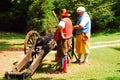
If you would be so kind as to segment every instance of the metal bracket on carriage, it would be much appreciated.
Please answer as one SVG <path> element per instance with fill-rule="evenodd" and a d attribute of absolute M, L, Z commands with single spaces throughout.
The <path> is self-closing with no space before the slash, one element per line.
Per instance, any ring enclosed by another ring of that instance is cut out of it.
<path fill-rule="evenodd" d="M 56 40 L 55 42 L 54 39 L 50 39 L 52 40 L 48 43 L 50 49 L 56 48 L 54 47 L 57 46 Z"/>

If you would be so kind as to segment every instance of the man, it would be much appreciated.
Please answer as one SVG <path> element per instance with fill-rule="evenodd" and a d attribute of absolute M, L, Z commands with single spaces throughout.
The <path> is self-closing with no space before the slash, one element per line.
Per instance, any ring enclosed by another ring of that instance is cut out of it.
<path fill-rule="evenodd" d="M 66 73 L 67 71 L 67 53 L 71 46 L 72 40 L 73 34 L 72 36 L 73 29 L 72 22 L 69 18 L 70 14 L 67 14 L 69 13 L 65 10 L 67 9 L 61 9 L 60 14 L 61 20 L 58 25 L 58 27 L 54 36 L 55 41 L 56 39 L 57 45 L 57 54 L 60 65 L 59 71 L 62 72 Z"/>
<path fill-rule="evenodd" d="M 91 27 L 91 21 L 89 16 L 86 11 L 84 7 L 81 6 L 77 8 L 77 12 L 79 16 L 76 24 L 74 27 L 75 34 L 76 38 L 76 52 L 78 55 L 78 59 L 79 61 L 77 62 L 81 63 L 88 64 L 88 55 L 90 52 L 90 41 Z M 82 55 L 84 55 L 84 59 L 82 62 L 81 59 Z"/>

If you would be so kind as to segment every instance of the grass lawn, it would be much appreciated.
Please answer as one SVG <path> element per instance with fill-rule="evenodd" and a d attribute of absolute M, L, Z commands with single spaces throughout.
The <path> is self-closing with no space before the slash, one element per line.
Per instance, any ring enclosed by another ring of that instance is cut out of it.
<path fill-rule="evenodd" d="M 58 74 L 52 73 L 51 69 L 52 70 L 54 70 L 54 69 L 51 64 L 55 64 L 52 62 L 54 59 L 54 54 L 48 54 L 41 65 L 37 70 L 32 77 L 33 79 L 34 80 L 120 80 L 120 47 L 107 47 L 105 48 L 91 49 L 91 53 L 89 59 L 90 65 L 81 65 L 73 63 L 71 63 L 68 67 L 68 73 L 64 74 Z M 73 61 L 75 61 L 74 58 Z M 51 57 L 53 58 L 50 58 Z"/>
<path fill-rule="evenodd" d="M 116 33 L 110 33 L 112 34 L 108 33 L 102 33 L 96 34 L 92 34 L 91 39 L 91 43 L 96 42 L 109 41 L 120 40 L 120 32 Z"/>
<path fill-rule="evenodd" d="M 1 47 L 0 45 L 0 50 L 4 50 L 12 48 L 23 48 L 24 41 L 25 37 L 25 35 L 16 33 L 11 33 L 7 32 L 9 33 L 0 33 L 0 43 Z"/>
<path fill-rule="evenodd" d="M 110 46 L 108 47 L 96 48 L 91 49 L 91 54 L 90 52 L 89 59 L 90 65 L 80 65 L 78 64 L 72 63 L 68 65 L 68 73 L 62 74 L 58 74 L 53 72 L 54 69 L 55 71 L 55 67 L 53 65 L 57 64 L 55 63 L 57 62 L 53 62 L 54 58 L 54 53 L 49 53 L 44 59 L 42 63 L 35 72 L 32 77 L 32 79 L 27 79 L 30 80 L 120 80 L 120 46 Z M 102 34 L 92 35 L 91 42 L 91 46 L 94 45 L 94 42 L 98 42 L 111 41 L 120 40 L 120 33 L 108 34 L 104 34 L 100 33 Z M 21 39 L 21 37 L 19 37 L 16 39 L 15 38 L 11 40 L 14 40 L 15 40 L 16 43 L 16 44 L 21 44 L 21 47 L 24 40 L 24 36 L 23 34 Z M 4 42 L 8 44 L 11 46 L 13 45 L 10 45 L 15 43 L 13 42 L 15 41 L 9 43 L 8 41 Z M 1 40 L 1 35 L 0 38 L 0 42 L 1 44 L 2 40 L 6 40 L 7 39 L 3 38 Z M 3 76 L 0 76 L 0 79 L 4 80 Z M 18 43 L 16 41 L 19 39 Z M 120 42 L 115 43 L 118 44 L 120 43 Z M 73 59 L 73 61 L 74 63 L 75 59 Z M 98 45 L 100 44 L 95 44 Z M 12 39 L 8 39 L 10 40 Z"/>

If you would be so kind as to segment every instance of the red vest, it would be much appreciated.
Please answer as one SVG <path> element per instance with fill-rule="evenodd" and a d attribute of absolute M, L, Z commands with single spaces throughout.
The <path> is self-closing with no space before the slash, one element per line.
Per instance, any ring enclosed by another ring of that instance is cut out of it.
<path fill-rule="evenodd" d="M 72 36 L 73 28 L 71 20 L 69 18 L 65 18 L 61 20 L 65 22 L 65 26 L 63 30 L 64 35 L 66 39 L 69 38 L 73 37 Z"/>
<path fill-rule="evenodd" d="M 72 35 L 73 29 L 72 23 L 70 19 L 69 18 L 65 18 L 61 20 L 65 22 L 65 26 L 63 30 L 63 31 L 65 38 L 66 39 L 70 38 L 74 35 Z M 61 35 L 59 30 L 57 29 L 54 35 L 54 39 L 57 41 L 62 39 Z"/>

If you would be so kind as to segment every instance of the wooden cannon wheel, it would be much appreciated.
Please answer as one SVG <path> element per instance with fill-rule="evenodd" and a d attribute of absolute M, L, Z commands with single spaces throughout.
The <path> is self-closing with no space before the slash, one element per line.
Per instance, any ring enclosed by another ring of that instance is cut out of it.
<path fill-rule="evenodd" d="M 35 44 L 37 39 L 41 37 L 40 36 L 38 32 L 34 30 L 32 30 L 28 32 L 25 38 L 24 47 L 24 54 L 26 54 L 27 53 L 29 48 L 31 48 L 32 45 Z"/>

